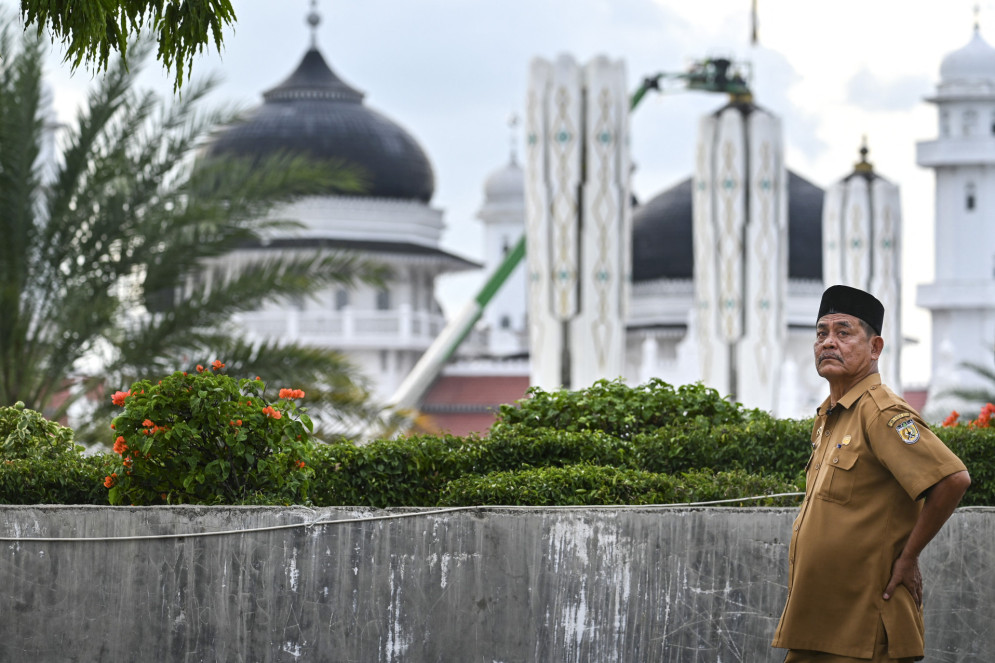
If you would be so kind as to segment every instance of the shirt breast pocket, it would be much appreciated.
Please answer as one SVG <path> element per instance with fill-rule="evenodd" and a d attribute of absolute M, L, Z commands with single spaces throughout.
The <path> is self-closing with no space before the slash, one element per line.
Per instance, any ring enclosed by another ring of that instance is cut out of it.
<path fill-rule="evenodd" d="M 855 466 L 858 459 L 857 454 L 840 452 L 828 459 L 826 469 L 829 474 L 822 483 L 822 487 L 815 496 L 829 502 L 845 505 L 850 501 L 855 479 Z"/>

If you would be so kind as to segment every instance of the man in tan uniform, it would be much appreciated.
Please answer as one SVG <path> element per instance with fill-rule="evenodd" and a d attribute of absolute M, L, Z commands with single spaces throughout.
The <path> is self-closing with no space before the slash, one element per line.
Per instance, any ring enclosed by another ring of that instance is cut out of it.
<path fill-rule="evenodd" d="M 830 394 L 817 411 L 812 438 L 813 451 L 806 469 L 806 495 L 794 522 L 789 551 L 788 598 L 771 646 L 789 649 L 785 663 L 839 663 L 857 661 L 913 661 L 923 658 L 922 583 L 918 563 L 919 554 L 951 515 L 971 482 L 965 466 L 929 429 L 914 409 L 882 383 L 876 366 L 885 342 L 880 335 L 884 308 L 871 294 L 842 285 L 826 289 L 820 306 L 814 349 L 817 372 L 829 382 Z"/>

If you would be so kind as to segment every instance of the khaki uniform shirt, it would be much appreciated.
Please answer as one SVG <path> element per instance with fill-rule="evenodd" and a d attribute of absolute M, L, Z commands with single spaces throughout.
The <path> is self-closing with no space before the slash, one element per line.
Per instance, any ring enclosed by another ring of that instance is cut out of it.
<path fill-rule="evenodd" d="M 788 597 L 772 645 L 781 648 L 811 650 L 858 658 L 872 658 L 879 621 L 884 623 L 891 658 L 924 656 L 922 611 L 902 584 L 887 602 L 881 597 L 890 579 L 893 563 L 899 556 L 921 510 L 921 495 L 944 477 L 965 469 L 963 463 L 931 432 L 918 414 L 902 399 L 881 383 L 879 373 L 866 377 L 841 398 L 831 413 L 827 414 L 828 398 L 819 409 L 813 427 L 812 454 L 806 468 L 806 494 L 794 523 L 789 549 Z"/>

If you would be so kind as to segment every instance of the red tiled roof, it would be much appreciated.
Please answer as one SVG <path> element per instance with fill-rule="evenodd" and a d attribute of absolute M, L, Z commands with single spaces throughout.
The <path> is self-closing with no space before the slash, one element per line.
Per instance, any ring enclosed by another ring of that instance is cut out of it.
<path fill-rule="evenodd" d="M 423 399 L 419 407 L 423 415 L 419 420 L 420 428 L 431 433 L 447 432 L 456 435 L 466 435 L 473 432 L 486 434 L 494 422 L 500 405 L 513 403 L 524 397 L 529 385 L 529 376 L 443 376 L 436 380 Z"/>
<path fill-rule="evenodd" d="M 529 385 L 529 376 L 449 376 L 443 375 L 433 384 L 422 401 L 422 408 L 426 405 L 447 405 L 451 404 L 468 405 L 486 405 L 490 406 L 511 403 L 524 397 Z"/>
<path fill-rule="evenodd" d="M 926 401 L 927 393 L 927 389 L 917 389 L 915 390 L 907 390 L 903 392 L 902 396 L 916 411 L 921 413 Z"/>

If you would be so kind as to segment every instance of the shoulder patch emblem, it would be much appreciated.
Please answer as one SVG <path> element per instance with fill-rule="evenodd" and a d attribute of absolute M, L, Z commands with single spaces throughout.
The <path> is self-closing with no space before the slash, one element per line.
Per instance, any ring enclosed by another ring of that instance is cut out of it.
<path fill-rule="evenodd" d="M 897 421 L 903 418 L 912 416 L 912 412 L 902 412 L 894 416 L 888 421 L 887 425 L 890 427 L 894 426 Z"/>
<path fill-rule="evenodd" d="M 909 445 L 914 444 L 920 439 L 920 433 L 913 419 L 910 419 L 896 426 L 896 430 L 904 442 Z"/>

